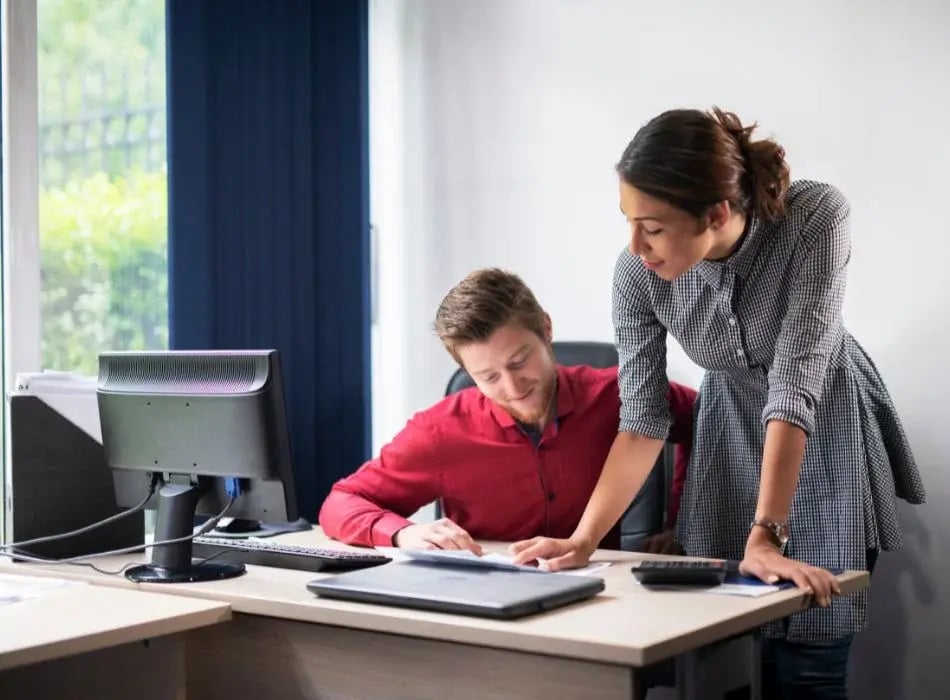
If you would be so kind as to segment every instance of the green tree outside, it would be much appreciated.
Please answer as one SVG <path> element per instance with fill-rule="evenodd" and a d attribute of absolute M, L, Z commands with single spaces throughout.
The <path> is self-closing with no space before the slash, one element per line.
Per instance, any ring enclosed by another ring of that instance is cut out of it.
<path fill-rule="evenodd" d="M 135 173 L 127 179 L 100 174 L 40 194 L 42 260 L 41 278 L 42 300 L 43 358 L 46 368 L 66 369 L 92 375 L 97 372 L 97 353 L 103 350 L 167 348 L 167 201 L 165 173 Z"/>
<path fill-rule="evenodd" d="M 43 367 L 96 374 L 98 353 L 105 350 L 161 349 L 167 347 L 167 193 L 164 140 L 164 11 L 164 0 L 38 0 L 38 25 L 41 189 L 39 207 L 42 295 Z"/>

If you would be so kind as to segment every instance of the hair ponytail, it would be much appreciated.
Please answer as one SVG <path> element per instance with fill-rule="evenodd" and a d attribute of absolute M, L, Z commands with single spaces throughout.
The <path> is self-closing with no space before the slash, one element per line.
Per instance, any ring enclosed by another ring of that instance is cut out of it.
<path fill-rule="evenodd" d="M 790 182 L 790 174 L 783 147 L 771 139 L 751 140 L 756 123 L 745 127 L 736 115 L 714 107 L 709 113 L 697 110 L 673 110 L 660 114 L 641 128 L 626 148 L 617 166 L 617 172 L 624 181 L 646 193 L 664 200 L 696 217 L 704 216 L 710 206 L 727 200 L 733 208 L 744 213 L 753 213 L 766 220 L 775 220 L 784 213 L 785 198 Z"/>
<path fill-rule="evenodd" d="M 790 182 L 790 170 L 786 162 L 784 148 L 772 139 L 752 140 L 751 136 L 758 124 L 744 126 L 736 114 L 714 107 L 711 114 L 717 122 L 735 141 L 744 161 L 746 186 L 756 213 L 765 220 L 775 220 L 784 213 L 785 198 Z"/>

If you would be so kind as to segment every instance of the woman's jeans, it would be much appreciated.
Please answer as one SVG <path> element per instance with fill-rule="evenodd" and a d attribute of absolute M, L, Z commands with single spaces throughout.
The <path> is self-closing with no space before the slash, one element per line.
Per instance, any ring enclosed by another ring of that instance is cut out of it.
<path fill-rule="evenodd" d="M 801 643 L 778 639 L 762 639 L 762 692 L 764 700 L 847 700 L 847 680 L 849 655 L 852 645 L 853 635 L 832 641 L 817 643 Z M 872 573 L 879 553 L 875 550 L 868 550 L 867 555 L 868 570 Z"/>

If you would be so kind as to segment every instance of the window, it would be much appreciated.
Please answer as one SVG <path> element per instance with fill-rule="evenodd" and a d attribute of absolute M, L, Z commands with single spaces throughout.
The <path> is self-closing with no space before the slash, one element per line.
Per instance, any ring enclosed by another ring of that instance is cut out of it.
<path fill-rule="evenodd" d="M 165 130 L 165 0 L 0 0 L 0 32 L 3 66 L 2 162 L 3 182 L 3 385 L 9 391 L 16 373 L 52 369 L 95 375 L 99 351 L 167 348 L 167 202 Z M 0 526 L 5 525 L 3 488 L 7 478 L 0 479 Z"/>
<path fill-rule="evenodd" d="M 99 351 L 167 348 L 167 194 L 165 128 L 165 0 L 37 0 L 40 297 L 42 368 L 96 374 Z"/>

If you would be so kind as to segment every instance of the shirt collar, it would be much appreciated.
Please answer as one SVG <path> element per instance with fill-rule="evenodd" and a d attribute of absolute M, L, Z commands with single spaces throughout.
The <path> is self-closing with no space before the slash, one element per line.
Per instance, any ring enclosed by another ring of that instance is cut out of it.
<path fill-rule="evenodd" d="M 575 400 L 569 376 L 563 367 L 558 364 L 557 369 L 558 381 L 555 400 L 555 415 L 558 420 L 574 411 Z M 491 406 L 491 412 L 500 426 L 505 428 L 516 426 L 517 423 L 513 416 L 495 402 L 489 401 Z M 548 432 L 546 427 L 545 434 Z"/>
<path fill-rule="evenodd" d="M 733 272 L 741 279 L 747 279 L 752 270 L 756 255 L 763 237 L 762 227 L 760 218 L 753 212 L 749 216 L 745 233 L 739 247 L 734 253 L 724 260 L 703 260 L 698 263 L 695 268 L 705 281 L 716 290 L 720 289 L 727 274 Z"/>

